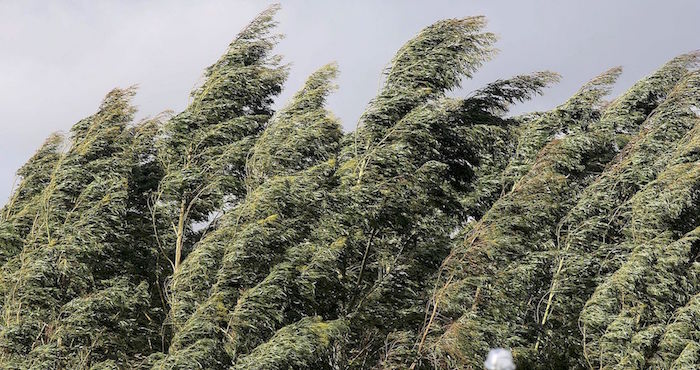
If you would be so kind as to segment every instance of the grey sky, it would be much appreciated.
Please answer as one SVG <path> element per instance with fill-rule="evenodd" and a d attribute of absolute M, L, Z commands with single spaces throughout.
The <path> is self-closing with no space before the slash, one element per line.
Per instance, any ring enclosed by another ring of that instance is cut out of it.
<path fill-rule="evenodd" d="M 700 1 L 651 1 L 637 0 L 615 1 L 446 1 L 283 1 L 279 17 L 280 31 L 287 35 L 277 49 L 293 67 L 280 103 L 290 96 L 313 70 L 330 61 L 337 61 L 340 66 L 339 90 L 329 99 L 329 107 L 341 119 L 346 130 L 352 130 L 369 100 L 376 94 L 382 70 L 396 50 L 422 28 L 439 19 L 478 15 L 487 15 L 490 30 L 498 35 L 500 53 L 463 86 L 468 91 L 495 79 L 540 70 L 552 70 L 563 75 L 562 81 L 543 96 L 515 108 L 514 112 L 548 109 L 561 102 L 587 80 L 606 69 L 621 64 L 625 70 L 614 92 L 619 93 L 659 65 L 678 54 L 700 48 Z M 15 172 L 51 132 L 68 130 L 76 121 L 94 112 L 106 92 L 113 88 L 139 84 L 140 88 L 135 101 L 139 108 L 139 119 L 169 109 L 180 111 L 186 106 L 189 92 L 199 79 L 204 68 L 215 61 L 238 31 L 270 2 L 254 1 L 0 1 L 0 137 L 3 143 L 0 158 L 0 205 L 9 195 Z"/>

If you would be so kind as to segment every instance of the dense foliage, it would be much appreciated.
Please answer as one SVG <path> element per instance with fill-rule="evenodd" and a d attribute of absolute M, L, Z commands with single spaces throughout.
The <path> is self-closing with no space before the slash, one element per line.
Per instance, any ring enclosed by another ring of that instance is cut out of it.
<path fill-rule="evenodd" d="M 203 84 L 193 91 L 190 105 L 181 113 L 133 122 L 135 88 L 111 90 L 95 114 L 76 123 L 68 135 L 52 135 L 19 171 L 15 191 L 0 212 L 0 369 L 479 369 L 491 347 L 509 348 L 519 368 L 691 369 L 700 367 L 700 89 L 699 52 L 676 57 L 611 101 L 605 100 L 622 69 L 617 66 L 592 79 L 571 97 L 550 111 L 510 117 L 509 107 L 541 93 L 560 76 L 545 71 L 498 80 L 459 98 L 449 94 L 494 54 L 495 35 L 485 31 L 484 17 L 442 20 L 426 28 L 400 48 L 386 70 L 378 95 L 370 101 L 355 131 L 347 133 L 325 105 L 338 72 L 335 63 L 320 67 L 279 111 L 271 109 L 289 70 L 274 52 L 275 5 L 259 15 L 234 39 L 223 56 L 205 71 Z"/>

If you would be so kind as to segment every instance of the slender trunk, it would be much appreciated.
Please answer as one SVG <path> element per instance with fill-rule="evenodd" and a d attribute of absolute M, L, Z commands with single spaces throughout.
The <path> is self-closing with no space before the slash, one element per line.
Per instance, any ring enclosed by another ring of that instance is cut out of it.
<path fill-rule="evenodd" d="M 179 213 L 179 216 L 176 233 L 177 238 L 176 241 L 175 257 L 174 264 L 174 269 L 177 270 L 180 264 L 182 252 L 183 241 L 186 212 L 186 201 L 184 196 L 181 202 Z"/>
<path fill-rule="evenodd" d="M 362 280 L 367 261 L 368 256 L 373 239 L 378 231 L 376 229 L 372 229 L 364 252 L 360 270 L 357 280 L 357 284 L 358 288 Z"/>

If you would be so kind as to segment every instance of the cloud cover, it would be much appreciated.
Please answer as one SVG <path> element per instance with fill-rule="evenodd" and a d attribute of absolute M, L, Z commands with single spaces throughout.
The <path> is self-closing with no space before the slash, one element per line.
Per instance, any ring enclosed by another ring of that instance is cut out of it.
<path fill-rule="evenodd" d="M 330 61 L 338 61 L 341 73 L 338 82 L 340 89 L 329 98 L 329 106 L 341 120 L 346 131 L 353 130 L 360 115 L 379 86 L 382 70 L 396 50 L 422 28 L 439 19 L 483 14 L 489 19 L 488 30 L 498 34 L 500 53 L 455 94 L 463 94 L 497 78 L 546 69 L 560 73 L 564 79 L 543 96 L 515 108 L 515 112 L 548 109 L 561 102 L 587 80 L 616 64 L 626 68 L 614 92 L 618 93 L 674 56 L 698 48 L 700 2 L 689 0 L 661 2 L 648 0 L 600 1 L 574 1 L 536 0 L 512 2 L 500 1 L 337 1 L 282 1 L 279 29 L 286 37 L 276 50 L 291 64 L 291 75 L 277 104 L 285 102 L 311 72 Z M 52 131 L 66 131 L 78 120 L 93 113 L 106 93 L 113 87 L 140 86 L 135 102 L 139 108 L 138 117 L 152 116 L 167 109 L 178 111 L 186 106 L 190 90 L 197 84 L 204 68 L 215 61 L 238 31 L 270 2 L 210 0 L 194 2 L 182 1 L 66 1 L 57 2 L 29 1 L 0 1 L 0 138 L 3 150 L 0 156 L 0 205 L 9 197 L 15 172 Z"/>

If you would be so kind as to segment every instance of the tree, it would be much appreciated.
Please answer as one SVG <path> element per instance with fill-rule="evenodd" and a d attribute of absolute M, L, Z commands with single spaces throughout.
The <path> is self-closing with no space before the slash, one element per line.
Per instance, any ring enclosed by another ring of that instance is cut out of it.
<path fill-rule="evenodd" d="M 337 72 L 335 65 L 326 65 L 310 76 L 302 89 L 294 95 L 290 103 L 274 115 L 260 137 L 252 147 L 247 164 L 249 193 L 242 202 L 222 219 L 219 228 L 200 242 L 173 277 L 173 317 L 176 333 L 168 355 L 159 366 L 166 368 L 187 368 L 198 365 L 213 368 L 223 368 L 231 361 L 225 333 L 230 314 L 240 298 L 240 292 L 262 280 L 273 262 L 279 259 L 287 247 L 303 241 L 308 235 L 328 202 L 328 191 L 334 182 L 333 174 L 341 133 L 339 124 L 324 108 L 326 97 L 333 88 L 332 81 Z"/>
<path fill-rule="evenodd" d="M 194 223 L 208 222 L 213 212 L 222 210 L 226 204 L 236 204 L 245 194 L 245 169 L 246 155 L 272 113 L 271 105 L 273 97 L 279 93 L 287 74 L 286 67 L 280 65 L 280 57 L 270 54 L 280 36 L 270 33 L 275 25 L 273 17 L 279 7 L 274 5 L 261 13 L 237 36 L 220 59 L 206 70 L 204 83 L 192 92 L 192 101 L 186 110 L 172 118 L 165 126 L 161 135 L 162 139 L 158 144 L 160 161 L 165 170 L 158 194 L 153 201 L 154 217 L 163 217 L 174 233 L 162 237 L 164 243 L 173 243 L 173 247 L 163 246 L 168 253 L 174 253 L 172 260 L 173 270 L 178 270 L 185 252 L 186 238 Z M 166 232 L 158 229 L 157 233 Z"/>
<path fill-rule="evenodd" d="M 623 237 L 615 248 L 620 251 L 615 261 L 602 263 L 600 282 L 580 313 L 580 324 L 586 335 L 583 339 L 584 354 L 591 363 L 606 366 L 625 364 L 640 368 L 646 365 L 633 352 L 647 353 L 654 343 L 648 337 L 656 336 L 654 325 L 666 322 L 671 316 L 672 310 L 687 302 L 697 290 L 692 271 L 689 278 L 686 271 L 692 270 L 692 257 L 674 254 L 677 248 L 683 248 L 692 255 L 693 231 L 696 227 L 698 186 L 695 179 L 698 166 L 698 132 L 697 119 L 688 108 L 688 104 L 698 104 L 698 73 L 691 73 L 680 85 L 669 98 L 665 111 L 658 112 L 666 121 L 687 127 L 693 123 L 697 124 L 681 138 L 672 153 L 668 153 L 668 163 L 660 173 L 631 197 L 623 215 L 628 220 L 622 230 Z M 648 342 L 638 345 L 634 342 L 626 352 L 627 343 L 637 334 L 645 333 Z M 674 199 L 672 205 L 667 204 L 668 199 Z M 607 245 L 603 250 L 613 248 Z"/>
<path fill-rule="evenodd" d="M 129 102 L 134 93 L 134 89 L 115 90 L 109 93 L 96 114 L 79 122 L 72 129 L 72 145 L 61 159 L 49 186 L 45 188 L 41 201 L 45 202 L 37 224 L 43 236 L 25 244 L 18 260 L 8 262 L 12 268 L 8 278 L 6 303 L 3 309 L 3 326 L 0 334 L 3 368 L 21 368 L 34 361 L 35 355 L 44 356 L 43 347 L 52 345 L 59 315 L 64 305 L 101 287 L 104 281 L 124 272 L 125 264 L 137 262 L 133 260 L 119 260 L 120 256 L 128 256 L 125 252 L 133 243 L 125 218 L 128 207 L 128 179 L 130 172 L 130 147 L 132 136 L 127 126 L 134 112 Z"/>
<path fill-rule="evenodd" d="M 191 104 L 178 115 L 163 114 L 133 124 L 135 88 L 111 90 L 96 113 L 74 124 L 67 138 L 53 134 L 18 172 L 17 188 L 0 212 L 0 367 L 4 369 L 437 369 L 480 368 L 491 347 L 509 347 L 519 368 L 696 368 L 700 362 L 698 276 L 700 173 L 700 75 L 697 51 L 676 57 L 610 102 L 604 100 L 622 70 L 614 67 L 589 82 L 564 103 L 549 111 L 508 116 L 510 106 L 540 93 L 559 78 L 554 72 L 537 72 L 494 81 L 462 97 L 448 95 L 493 55 L 494 35 L 485 31 L 484 17 L 442 20 L 425 28 L 398 50 L 386 71 L 378 94 L 369 104 L 355 131 L 346 134 L 325 104 L 338 72 L 335 63 L 318 68 L 284 107 L 273 113 L 272 100 L 280 91 L 288 69 L 272 51 L 280 36 L 274 33 L 276 5 L 261 13 L 236 37 L 222 57 L 206 70 L 203 84 L 193 91 Z"/>
<path fill-rule="evenodd" d="M 451 86 L 440 85 L 444 79 L 429 88 L 433 93 L 390 126 L 382 115 L 376 122 L 374 112 L 395 110 L 394 102 L 381 99 L 395 92 L 384 91 L 372 102 L 352 143 L 346 148 L 337 172 L 339 186 L 333 189 L 334 211 L 323 216 L 308 242 L 288 249 L 285 259 L 274 267 L 267 278 L 241 295 L 229 322 L 233 346 L 238 357 L 235 365 L 266 363 L 284 366 L 285 360 L 267 349 L 282 345 L 279 338 L 287 336 L 312 315 L 323 316 L 325 326 L 318 326 L 321 337 L 328 337 L 328 343 L 343 355 L 328 362 L 303 349 L 318 347 L 315 337 L 299 337 L 293 340 L 301 352 L 290 354 L 301 367 L 324 363 L 324 368 L 335 366 L 335 361 L 347 362 L 347 367 L 360 368 L 377 360 L 385 337 L 393 332 L 412 328 L 420 323 L 416 308 L 422 307 L 421 294 L 431 273 L 437 269 L 450 233 L 460 221 L 459 193 L 468 189 L 476 174 L 487 172 L 487 166 L 502 167 L 513 147 L 508 126 L 515 122 L 494 115 L 492 111 L 502 111 L 508 103 L 526 98 L 554 80 L 551 73 L 541 73 L 531 76 L 521 76 L 497 85 L 514 87 L 506 93 L 488 87 L 480 91 L 471 99 L 457 100 L 439 95 Z M 415 46 L 426 40 L 443 39 L 445 48 L 452 48 L 454 38 L 464 43 L 463 53 L 484 56 L 487 52 L 470 49 L 485 47 L 487 43 L 472 43 L 473 38 L 489 39 L 490 35 L 470 34 L 478 31 L 480 19 L 467 19 L 430 26 L 400 50 L 395 60 L 413 60 L 405 51 L 428 56 L 426 64 L 415 68 L 430 77 L 438 64 L 457 65 L 452 59 L 469 59 L 459 53 L 447 53 L 433 43 L 424 51 Z M 428 77 L 398 75 L 395 70 L 408 70 L 396 62 L 387 75 L 410 86 L 410 78 L 428 82 Z M 338 325 L 349 328 L 348 332 L 330 330 Z M 454 73 L 474 71 L 471 64 Z M 397 88 L 387 83 L 385 89 Z M 444 80 L 459 81 L 458 77 Z M 377 132 L 386 132 L 382 138 Z"/>
<path fill-rule="evenodd" d="M 546 274 L 552 267 L 552 251 L 558 249 L 560 227 L 558 223 L 575 203 L 577 196 L 600 172 L 644 121 L 647 116 L 675 85 L 686 69 L 687 60 L 672 62 L 649 80 L 640 83 L 610 105 L 605 106 L 601 117 L 590 122 L 545 146 L 537 156 L 537 161 L 506 195 L 499 199 L 446 260 L 445 274 L 435 294 L 431 318 L 440 310 L 440 317 L 459 317 L 440 322 L 434 330 L 430 319 L 424 331 L 424 339 L 433 329 L 440 338 L 433 346 L 431 355 L 438 366 L 476 365 L 479 353 L 486 353 L 491 343 L 516 348 L 516 360 L 522 367 L 544 362 L 567 368 L 573 356 L 564 350 L 548 351 L 546 360 L 536 358 L 543 337 L 539 327 L 546 323 L 551 309 Z M 585 102 L 595 113 L 601 94 L 588 86 L 599 86 L 599 80 L 608 84 L 619 71 L 611 70 L 580 91 L 583 97 L 572 100 Z M 552 341 L 553 346 L 562 345 L 563 341 Z M 582 117 L 579 112 L 568 117 Z"/>
<path fill-rule="evenodd" d="M 588 83 L 563 105 L 533 121 L 528 128 L 538 130 L 542 127 L 554 127 L 574 138 L 555 140 L 543 147 L 531 169 L 514 185 L 512 190 L 496 201 L 487 213 L 460 238 L 442 264 L 427 314 L 428 319 L 418 341 L 419 354 L 426 347 L 429 351 L 428 358 L 438 366 L 477 366 L 479 359 L 471 354 L 484 349 L 484 340 L 477 336 L 479 325 L 471 325 L 464 335 L 475 334 L 474 338 L 452 339 L 451 335 L 461 335 L 462 329 L 458 326 L 470 319 L 491 320 L 487 307 L 483 315 L 473 314 L 481 302 L 482 296 L 491 297 L 489 287 L 499 288 L 491 280 L 497 277 L 501 269 L 533 249 L 548 237 L 551 225 L 556 223 L 556 219 L 563 202 L 570 198 L 576 180 L 584 181 L 590 172 L 602 167 L 598 160 L 605 160 L 605 153 L 600 153 L 609 146 L 602 140 L 595 142 L 584 136 L 588 127 L 596 124 L 600 118 L 600 100 L 620 73 L 620 69 L 611 69 Z M 516 171 L 518 165 L 527 167 L 528 158 L 536 158 L 527 154 L 549 135 L 552 129 L 546 129 L 539 139 L 524 139 L 526 145 L 520 145 L 522 156 L 517 153 L 504 171 Z M 582 168 L 573 174 L 581 174 L 570 179 L 558 174 L 560 164 L 562 170 Z M 485 324 L 483 330 L 497 330 L 497 326 Z M 522 135 L 533 135 L 526 128 Z M 517 307 L 508 307 L 507 311 L 521 309 Z M 456 359 L 454 363 L 446 362 L 450 358 Z M 513 176 L 506 172 L 503 177 Z M 449 347 L 456 344 L 464 347 Z M 422 366 L 420 358 L 416 364 Z M 439 316 L 444 319 L 436 321 Z"/>
<path fill-rule="evenodd" d="M 622 230 L 629 219 L 629 201 L 638 191 L 655 178 L 668 162 L 670 153 L 693 125 L 694 117 L 688 109 L 694 97 L 693 88 L 682 79 L 694 57 L 690 55 L 676 58 L 645 79 L 633 86 L 625 95 L 629 97 L 638 96 L 665 98 L 647 119 L 642 130 L 626 147 L 604 173 L 585 189 L 576 204 L 562 220 L 559 228 L 556 261 L 551 269 L 552 282 L 547 289 L 551 302 L 548 317 L 544 322 L 548 335 L 543 337 L 544 343 L 551 343 L 555 348 L 543 350 L 543 353 L 570 353 L 569 357 L 581 362 L 581 335 L 577 320 L 569 319 L 578 315 L 600 278 L 610 273 L 626 255 L 618 247 L 625 237 Z M 612 253 L 620 258 L 608 258 Z"/>
<path fill-rule="evenodd" d="M 12 223 L 19 233 L 19 237 L 24 238 L 31 231 L 37 215 L 41 211 L 37 208 L 41 203 L 37 198 L 50 183 L 55 170 L 61 158 L 61 148 L 64 140 L 61 134 L 52 134 L 44 143 L 31 159 L 17 171 L 17 175 L 20 179 L 19 183 L 7 205 L 2 208 L 2 220 Z"/>

